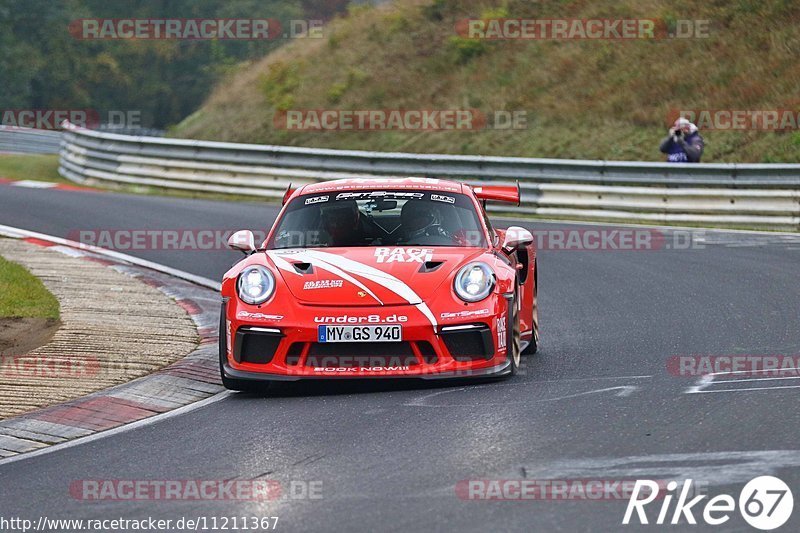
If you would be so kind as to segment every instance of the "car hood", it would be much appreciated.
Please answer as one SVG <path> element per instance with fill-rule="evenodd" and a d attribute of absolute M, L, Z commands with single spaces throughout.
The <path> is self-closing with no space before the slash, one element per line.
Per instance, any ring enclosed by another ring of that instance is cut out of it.
<path fill-rule="evenodd" d="M 357 248 L 292 249 L 265 251 L 268 257 L 280 273 L 285 285 L 294 297 L 302 304 L 328 306 L 361 306 L 418 304 L 430 299 L 452 272 L 467 262 L 484 253 L 485 249 L 448 247 L 387 247 L 383 248 L 363 247 Z"/>

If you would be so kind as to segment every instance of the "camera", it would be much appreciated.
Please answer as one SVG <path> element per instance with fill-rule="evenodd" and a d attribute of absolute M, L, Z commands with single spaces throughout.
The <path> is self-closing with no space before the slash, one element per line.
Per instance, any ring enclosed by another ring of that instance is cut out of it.
<path fill-rule="evenodd" d="M 683 133 L 681 129 L 676 129 L 674 133 L 674 135 L 678 136 L 682 136 Z"/>

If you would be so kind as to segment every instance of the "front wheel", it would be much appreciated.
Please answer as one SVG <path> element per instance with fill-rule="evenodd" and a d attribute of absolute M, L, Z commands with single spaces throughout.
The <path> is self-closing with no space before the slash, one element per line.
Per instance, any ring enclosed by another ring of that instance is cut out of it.
<path fill-rule="evenodd" d="M 507 353 L 510 364 L 510 375 L 512 376 L 517 374 L 519 370 L 521 359 L 521 347 L 520 332 L 519 315 L 518 290 L 512 299 L 508 299 L 509 307 L 508 314 L 507 337 Z"/>
<path fill-rule="evenodd" d="M 539 343 L 539 330 L 538 307 L 538 270 L 536 262 L 534 260 L 534 286 L 533 307 L 531 324 L 532 322 L 532 333 L 530 341 L 523 354 L 528 355 L 532 355 L 537 352 Z"/>

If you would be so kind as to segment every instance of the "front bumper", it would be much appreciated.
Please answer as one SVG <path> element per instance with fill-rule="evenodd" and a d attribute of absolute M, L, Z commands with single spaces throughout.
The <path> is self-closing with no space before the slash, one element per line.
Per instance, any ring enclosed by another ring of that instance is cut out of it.
<path fill-rule="evenodd" d="M 227 378 L 256 381 L 294 381 L 304 379 L 401 378 L 450 379 L 508 375 L 511 370 L 504 343 L 508 316 L 505 299 L 498 298 L 498 304 L 478 317 L 434 325 L 413 306 L 395 306 L 384 308 L 318 308 L 305 310 L 303 321 L 283 319 L 269 323 L 264 320 L 242 319 L 241 302 L 230 302 L 231 310 L 224 303 L 222 311 L 226 318 L 224 330 L 220 332 L 222 370 Z M 318 342 L 318 324 L 316 314 L 323 314 L 327 317 L 352 316 L 377 316 L 381 318 L 403 316 L 403 341 L 399 343 L 326 344 Z"/>
<path fill-rule="evenodd" d="M 379 374 L 355 375 L 346 373 L 330 375 L 313 375 L 273 374 L 262 372 L 252 372 L 237 370 L 225 362 L 222 367 L 226 378 L 258 382 L 275 381 L 295 381 L 311 379 L 353 379 L 376 378 L 410 378 L 430 380 L 445 379 L 465 379 L 485 377 L 502 377 L 510 374 L 510 360 L 492 367 L 469 370 L 460 370 L 452 372 L 442 372 L 430 373 L 410 372 L 404 373 L 396 372 Z"/>

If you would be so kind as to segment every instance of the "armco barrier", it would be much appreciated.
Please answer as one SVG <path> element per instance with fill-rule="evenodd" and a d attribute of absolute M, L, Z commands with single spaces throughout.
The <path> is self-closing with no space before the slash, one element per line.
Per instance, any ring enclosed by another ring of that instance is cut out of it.
<path fill-rule="evenodd" d="M 121 135 L 82 129 L 65 123 L 61 148 L 59 173 L 74 181 L 96 180 L 176 189 L 279 198 L 290 183 L 299 184 L 347 177 L 404 176 L 436 176 L 475 181 L 520 182 L 523 201 L 521 207 L 498 206 L 502 211 L 573 219 L 759 227 L 790 230 L 800 229 L 800 164 L 690 164 L 442 155 L 356 151 L 229 143 Z"/>
<path fill-rule="evenodd" d="M 58 153 L 60 148 L 61 136 L 60 132 L 56 131 L 43 130 L 15 127 L 9 127 L 0 125 L 0 153 L 31 153 L 54 154 Z"/>

